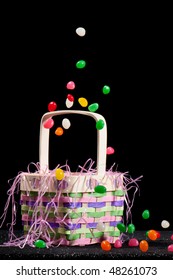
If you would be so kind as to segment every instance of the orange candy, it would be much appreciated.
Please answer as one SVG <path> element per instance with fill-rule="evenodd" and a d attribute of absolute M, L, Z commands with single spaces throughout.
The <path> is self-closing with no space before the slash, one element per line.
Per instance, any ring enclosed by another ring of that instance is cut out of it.
<path fill-rule="evenodd" d="M 59 127 L 55 130 L 55 134 L 58 136 L 61 136 L 64 132 L 64 130 L 60 127 Z"/>
<path fill-rule="evenodd" d="M 149 230 L 148 233 L 148 238 L 152 240 L 156 240 L 158 236 L 157 232 L 154 230 Z"/>
<path fill-rule="evenodd" d="M 108 242 L 110 241 L 104 240 L 101 242 L 101 246 L 102 250 L 106 251 L 110 251 L 111 249 L 111 244 Z"/>
<path fill-rule="evenodd" d="M 147 241 L 146 240 L 142 240 L 141 242 L 140 240 L 139 247 L 142 252 L 144 252 L 148 251 L 149 246 Z"/>

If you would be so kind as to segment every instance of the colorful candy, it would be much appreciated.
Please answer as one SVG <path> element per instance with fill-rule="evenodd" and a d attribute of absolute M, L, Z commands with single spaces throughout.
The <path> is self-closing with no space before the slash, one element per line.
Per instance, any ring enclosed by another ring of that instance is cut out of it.
<path fill-rule="evenodd" d="M 157 232 L 154 230 L 149 230 L 148 233 L 148 238 L 151 240 L 156 240 L 157 238 Z"/>
<path fill-rule="evenodd" d="M 109 155 L 114 153 L 115 152 L 114 148 L 110 147 L 107 147 L 106 151 L 106 155 L 107 153 Z"/>
<path fill-rule="evenodd" d="M 98 222 L 97 226 L 96 227 L 98 231 L 103 232 L 105 231 L 105 224 L 102 222 Z"/>
<path fill-rule="evenodd" d="M 163 220 L 161 223 L 162 228 L 167 228 L 171 225 L 170 224 L 167 220 Z"/>
<path fill-rule="evenodd" d="M 81 60 L 77 62 L 76 65 L 77 68 L 80 69 L 84 68 L 86 66 L 86 62 L 83 60 Z"/>
<path fill-rule="evenodd" d="M 82 27 L 78 27 L 76 30 L 77 35 L 79 35 L 81 37 L 85 36 L 86 32 L 86 30 Z"/>
<path fill-rule="evenodd" d="M 36 246 L 34 247 L 41 248 L 45 248 L 46 246 L 46 245 L 45 241 L 39 239 L 37 240 L 36 240 L 34 244 Z"/>
<path fill-rule="evenodd" d="M 51 111 L 55 111 L 57 107 L 57 106 L 56 102 L 53 101 L 49 103 L 48 106 L 48 110 Z"/>
<path fill-rule="evenodd" d="M 117 229 L 118 228 L 120 232 L 126 232 L 126 226 L 122 223 L 118 223 L 117 225 Z"/>
<path fill-rule="evenodd" d="M 142 214 L 143 219 L 148 219 L 150 217 L 150 213 L 149 210 L 144 210 Z"/>
<path fill-rule="evenodd" d="M 103 86 L 102 90 L 103 94 L 109 94 L 110 92 L 110 87 L 106 85 L 104 86 Z"/>
<path fill-rule="evenodd" d="M 78 100 L 79 104 L 83 107 L 87 107 L 88 106 L 88 102 L 86 98 L 82 97 L 81 96 Z"/>
<path fill-rule="evenodd" d="M 55 172 L 55 176 L 57 180 L 62 180 L 63 179 L 65 175 L 64 176 L 64 172 L 61 168 L 57 168 Z"/>
<path fill-rule="evenodd" d="M 61 136 L 64 132 L 63 128 L 61 127 L 57 127 L 56 131 L 55 129 L 55 133 L 57 136 Z"/>
<path fill-rule="evenodd" d="M 47 119 L 43 124 L 44 128 L 48 129 L 52 128 L 54 124 L 54 120 L 51 118 Z"/>
<path fill-rule="evenodd" d="M 69 81 L 66 86 L 67 89 L 71 90 L 75 89 L 75 83 L 73 81 Z"/>
<path fill-rule="evenodd" d="M 70 119 L 64 118 L 62 121 L 62 125 L 64 129 L 69 129 L 69 128 L 71 125 L 70 121 L 68 120 Z"/>
<path fill-rule="evenodd" d="M 102 250 L 106 251 L 110 251 L 111 249 L 111 245 L 109 241 L 105 240 L 104 239 L 101 243 L 101 246 Z"/>
<path fill-rule="evenodd" d="M 68 94 L 67 97 L 68 100 L 72 102 L 74 102 L 74 96 L 72 94 Z"/>
<path fill-rule="evenodd" d="M 168 247 L 168 251 L 171 252 L 173 252 L 173 244 L 170 244 Z"/>
<path fill-rule="evenodd" d="M 94 112 L 99 108 L 99 104 L 97 103 L 92 103 L 94 104 L 90 104 L 88 107 L 88 109 L 90 112 Z"/>
<path fill-rule="evenodd" d="M 122 246 L 122 241 L 119 239 L 117 239 L 114 244 L 114 247 L 117 248 L 121 248 Z"/>
<path fill-rule="evenodd" d="M 103 120 L 101 119 L 97 121 L 96 124 L 96 129 L 99 130 L 103 128 L 105 124 Z"/>
<path fill-rule="evenodd" d="M 135 247 L 139 246 L 139 241 L 135 238 L 131 238 L 128 243 L 128 246 L 131 247 Z"/>
<path fill-rule="evenodd" d="M 97 185 L 96 187 L 95 185 L 94 191 L 98 193 L 106 193 L 106 187 L 102 185 Z"/>
<path fill-rule="evenodd" d="M 135 232 L 135 228 L 134 224 L 129 224 L 127 230 L 129 234 L 131 234 Z"/>
<path fill-rule="evenodd" d="M 65 103 L 67 108 L 71 108 L 73 105 L 75 103 L 67 98 Z"/>
<path fill-rule="evenodd" d="M 149 247 L 149 245 L 147 241 L 145 240 L 141 240 L 139 244 L 139 247 L 142 252 L 147 252 Z"/>

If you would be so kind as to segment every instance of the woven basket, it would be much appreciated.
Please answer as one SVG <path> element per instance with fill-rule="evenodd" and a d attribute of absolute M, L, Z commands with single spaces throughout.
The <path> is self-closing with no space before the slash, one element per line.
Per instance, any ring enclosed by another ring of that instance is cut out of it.
<path fill-rule="evenodd" d="M 123 183 L 123 174 L 119 172 L 106 171 L 106 161 L 107 131 L 106 122 L 102 115 L 95 113 L 85 111 L 71 110 L 64 110 L 51 112 L 44 114 L 41 120 L 40 129 L 40 149 L 39 158 L 40 168 L 39 172 L 33 173 L 23 173 L 20 186 L 21 196 L 21 207 L 23 227 L 25 234 L 35 231 L 39 232 L 41 238 L 47 240 L 53 240 L 55 244 L 71 246 L 77 245 L 82 246 L 101 242 L 103 240 L 107 240 L 113 244 L 120 235 L 120 232 L 117 227 L 118 223 L 122 222 L 123 217 L 125 193 Z M 97 165 L 96 172 L 76 172 L 64 171 L 64 177 L 61 181 L 56 180 L 55 171 L 50 171 L 48 167 L 49 149 L 49 129 L 44 128 L 43 124 L 48 118 L 65 114 L 81 114 L 92 117 L 97 121 L 102 120 L 104 123 L 104 127 L 97 130 Z M 99 185 L 106 187 L 106 192 L 96 192 L 95 187 Z"/>

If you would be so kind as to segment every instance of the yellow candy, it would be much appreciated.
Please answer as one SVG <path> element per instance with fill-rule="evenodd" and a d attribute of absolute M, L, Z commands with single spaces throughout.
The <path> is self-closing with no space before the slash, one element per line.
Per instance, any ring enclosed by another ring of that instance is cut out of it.
<path fill-rule="evenodd" d="M 87 107 L 88 106 L 88 102 L 86 98 L 80 97 L 78 100 L 79 104 L 83 107 Z"/>
<path fill-rule="evenodd" d="M 62 169 L 58 168 L 57 170 L 56 168 L 55 175 L 57 180 L 62 180 L 64 177 L 64 171 Z"/>

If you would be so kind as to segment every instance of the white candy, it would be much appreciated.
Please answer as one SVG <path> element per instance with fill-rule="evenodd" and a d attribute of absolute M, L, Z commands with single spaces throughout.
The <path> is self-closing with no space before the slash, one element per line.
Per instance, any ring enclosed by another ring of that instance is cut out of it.
<path fill-rule="evenodd" d="M 69 108 L 73 106 L 74 102 L 69 100 L 67 97 L 66 102 L 66 107 Z"/>
<path fill-rule="evenodd" d="M 102 222 L 98 222 L 97 227 L 96 227 L 98 231 L 104 232 L 105 230 L 105 226 Z"/>
<path fill-rule="evenodd" d="M 164 219 L 161 223 L 162 228 L 168 228 L 170 225 L 171 224 L 167 221 L 165 220 Z"/>
<path fill-rule="evenodd" d="M 83 37 L 81 36 L 85 36 L 86 32 L 86 30 L 82 27 L 80 27 L 76 29 L 76 33 L 80 36 Z"/>
<path fill-rule="evenodd" d="M 64 129 L 68 129 L 71 125 L 70 121 L 68 120 L 70 119 L 64 118 L 62 121 L 62 127 L 63 125 Z"/>

